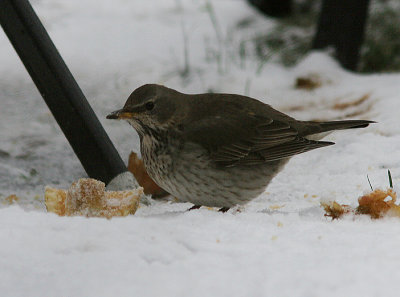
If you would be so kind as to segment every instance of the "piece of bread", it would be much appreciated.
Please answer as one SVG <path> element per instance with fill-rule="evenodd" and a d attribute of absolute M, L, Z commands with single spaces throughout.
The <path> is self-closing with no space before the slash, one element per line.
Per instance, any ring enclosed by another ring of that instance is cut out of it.
<path fill-rule="evenodd" d="M 87 178 L 82 178 L 72 184 L 68 190 L 58 189 L 46 186 L 45 191 L 45 202 L 47 211 L 56 213 L 61 216 L 75 216 L 98 217 L 103 217 L 110 218 L 114 216 L 125 216 L 135 213 L 139 205 L 139 201 L 143 193 L 143 188 L 139 188 L 131 190 L 121 191 L 105 191 L 105 184 L 98 180 Z"/>

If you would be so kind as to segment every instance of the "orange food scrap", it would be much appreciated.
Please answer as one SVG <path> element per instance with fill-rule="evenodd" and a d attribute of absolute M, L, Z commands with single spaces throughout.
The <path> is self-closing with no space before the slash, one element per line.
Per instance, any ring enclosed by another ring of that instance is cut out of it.
<path fill-rule="evenodd" d="M 310 74 L 310 75 L 302 77 L 298 77 L 296 80 L 295 84 L 295 88 L 299 89 L 312 90 L 321 86 L 322 84 L 321 78 L 316 74 Z"/>
<path fill-rule="evenodd" d="M 389 215 L 396 216 L 400 217 L 400 205 L 395 204 L 396 200 L 396 193 L 392 189 L 384 190 L 377 189 L 370 193 L 359 198 L 358 201 L 359 205 L 356 210 L 356 214 L 367 214 L 371 216 L 371 218 L 377 219 L 382 217 L 387 214 Z M 390 199 L 386 201 L 386 198 L 390 198 Z"/>
<path fill-rule="evenodd" d="M 163 197 L 169 194 L 155 183 L 148 174 L 145 168 L 142 160 L 138 157 L 136 153 L 131 152 L 128 163 L 128 170 L 132 173 L 139 184 L 143 188 L 146 195 L 151 195 L 154 197 Z"/>
<path fill-rule="evenodd" d="M 337 203 L 336 201 L 333 201 L 329 202 L 321 202 L 321 206 L 323 207 L 325 211 L 325 215 L 323 216 L 330 217 L 333 219 L 333 220 L 341 217 L 345 214 L 353 212 L 352 211 L 351 207 L 347 205 Z"/>
<path fill-rule="evenodd" d="M 12 204 L 20 199 L 19 198 L 19 197 L 14 194 L 13 194 L 9 195 L 9 196 L 5 198 L 5 202 L 6 201 L 10 204 Z"/>
<path fill-rule="evenodd" d="M 349 102 L 341 103 L 336 103 L 333 107 L 333 109 L 338 110 L 343 110 L 352 107 L 357 106 L 361 104 L 370 98 L 371 94 L 368 93 L 355 100 Z"/>

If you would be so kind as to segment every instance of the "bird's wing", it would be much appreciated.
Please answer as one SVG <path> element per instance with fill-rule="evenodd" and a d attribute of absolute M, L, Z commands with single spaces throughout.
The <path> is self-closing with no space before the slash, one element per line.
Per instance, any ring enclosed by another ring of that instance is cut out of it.
<path fill-rule="evenodd" d="M 245 115 L 242 113 L 238 113 L 225 118 L 218 116 L 210 116 L 191 123 L 188 129 L 185 129 L 185 136 L 186 140 L 200 144 L 208 150 L 212 159 L 218 166 L 228 167 L 240 165 L 255 165 L 285 158 L 317 148 L 333 144 L 329 142 L 321 142 L 309 140 L 301 137 L 296 129 L 288 122 L 254 115 L 252 112 Z"/>

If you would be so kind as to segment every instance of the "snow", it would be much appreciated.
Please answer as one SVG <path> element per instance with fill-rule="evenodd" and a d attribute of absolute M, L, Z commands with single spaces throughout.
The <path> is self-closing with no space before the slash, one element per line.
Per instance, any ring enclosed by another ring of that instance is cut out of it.
<path fill-rule="evenodd" d="M 389 218 L 377 221 L 362 217 L 331 221 L 323 216 L 320 199 L 355 205 L 358 197 L 368 190 L 367 173 L 374 188 L 388 186 L 387 169 L 391 169 L 395 190 L 400 183 L 399 85 L 400 75 L 395 73 L 362 75 L 347 72 L 324 53 L 312 53 L 295 67 L 286 68 L 272 61 L 261 65 L 252 53 L 251 37 L 266 33 L 275 21 L 263 17 L 239 0 L 192 1 L 90 0 L 37 0 L 32 3 L 53 40 L 124 160 L 131 150 L 138 151 L 138 136 L 126 123 L 105 120 L 107 113 L 121 107 L 132 90 L 144 83 L 160 83 L 187 93 L 213 91 L 245 94 L 263 100 L 278 109 L 300 119 L 363 118 L 379 122 L 365 129 L 334 132 L 325 139 L 337 144 L 294 157 L 261 196 L 247 205 L 224 214 L 208 208 L 187 212 L 191 204 L 157 200 L 148 206 L 143 205 L 134 216 L 109 220 L 96 218 L 60 217 L 45 212 L 43 192 L 46 185 L 66 188 L 85 173 L 5 36 L 0 34 L 0 197 L 0 296 L 332 296 L 398 296 L 400 229 L 399 219 Z M 322 86 L 311 91 L 294 89 L 296 77 L 316 74 L 321 78 Z M 369 97 L 358 105 L 343 109 L 335 108 L 336 104 L 356 101 L 364 96 Z M 20 199 L 11 206 L 4 198 L 15 193 Z M 246 55 L 242 58 L 238 52 L 241 43 L 245 43 Z M 188 72 L 185 77 L 184 51 L 187 50 Z M 250 21 L 250 26 L 237 26 L 242 21 Z"/>

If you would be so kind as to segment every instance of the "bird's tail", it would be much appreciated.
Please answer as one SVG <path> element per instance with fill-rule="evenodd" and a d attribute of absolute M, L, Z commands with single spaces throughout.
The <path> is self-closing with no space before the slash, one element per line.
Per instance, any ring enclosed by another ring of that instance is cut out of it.
<path fill-rule="evenodd" d="M 346 120 L 342 121 L 338 121 L 318 122 L 311 122 L 313 121 L 306 122 L 305 130 L 303 132 L 305 136 L 320 133 L 336 130 L 350 129 L 357 128 L 363 128 L 367 127 L 367 126 L 372 123 L 376 123 L 374 121 L 362 120 Z"/>

